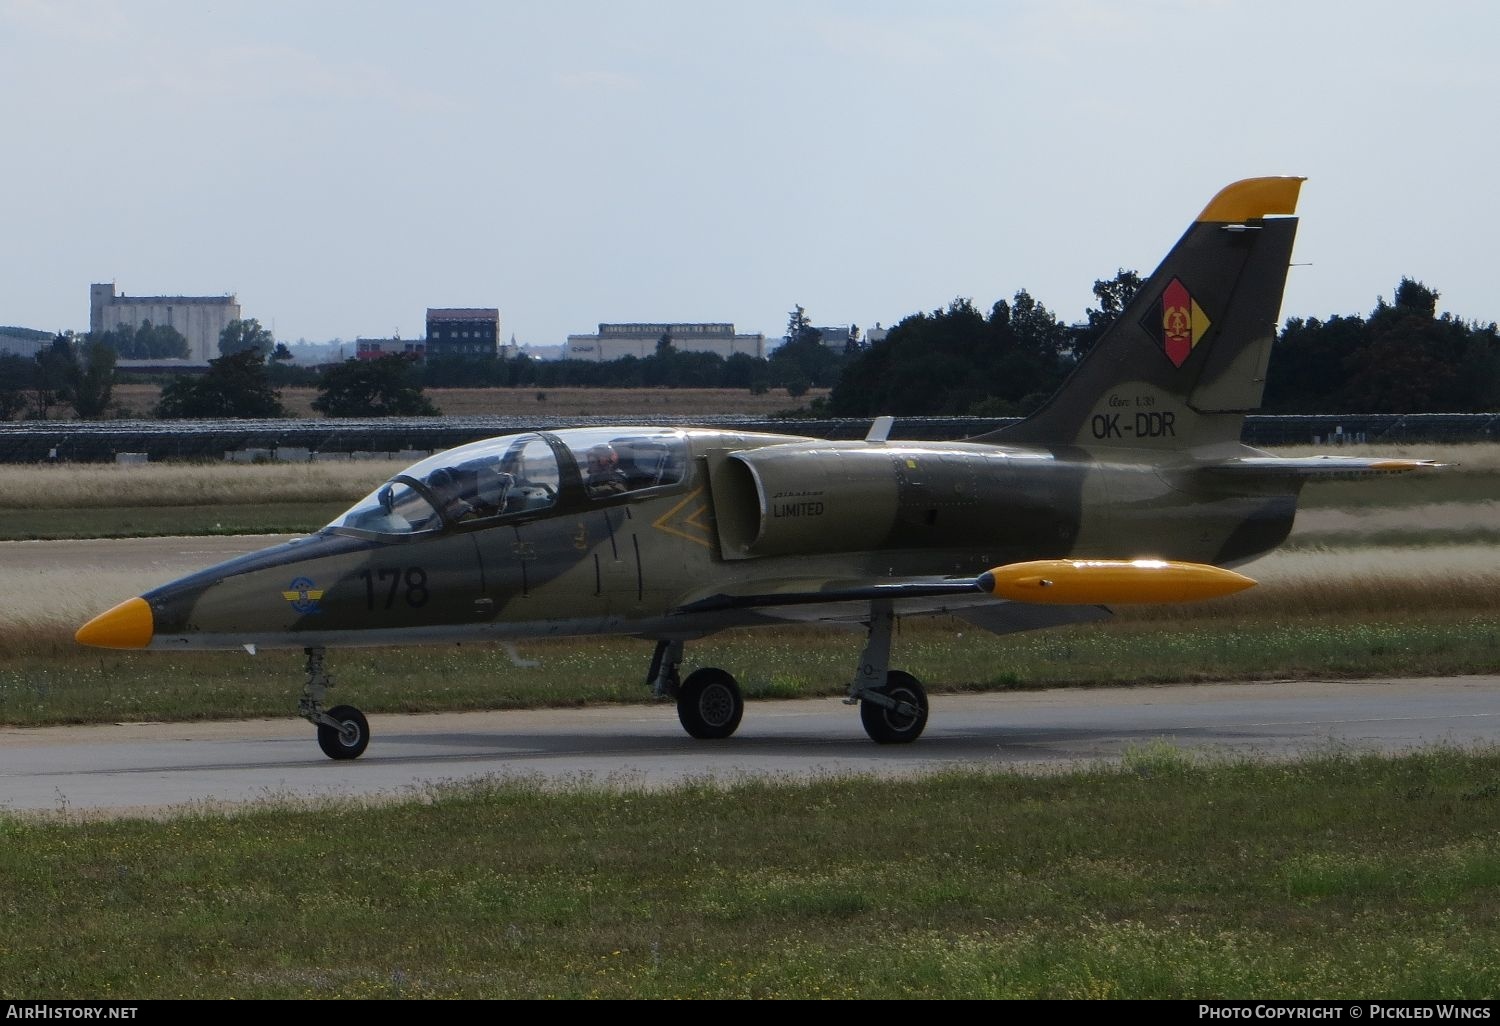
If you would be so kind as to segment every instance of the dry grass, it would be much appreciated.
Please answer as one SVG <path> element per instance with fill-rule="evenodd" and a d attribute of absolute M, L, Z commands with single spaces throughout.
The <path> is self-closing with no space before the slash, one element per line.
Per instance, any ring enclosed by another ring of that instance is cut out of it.
<path fill-rule="evenodd" d="M 1426 531 L 1457 533 L 1500 529 L 1500 500 L 1481 502 L 1453 502 L 1418 504 L 1401 508 L 1379 507 L 1355 510 L 1322 508 L 1299 510 L 1293 537 L 1312 534 L 1338 533 L 1355 536 L 1421 529 Z"/>
<path fill-rule="evenodd" d="M 404 467 L 402 462 L 382 461 L 354 462 L 342 461 L 299 464 L 182 464 L 166 463 L 137 466 L 105 464 L 31 465 L 0 465 L 0 509 L 60 509 L 161 506 L 228 505 L 248 503 L 354 501 Z"/>
<path fill-rule="evenodd" d="M 1252 619 L 1288 622 L 1337 614 L 1420 614 L 1442 611 L 1500 613 L 1500 547 L 1489 545 L 1451 545 L 1278 551 L 1239 569 L 1258 583 L 1257 587 L 1225 599 L 1193 604 L 1121 608 L 1121 620 L 1199 620 Z"/>

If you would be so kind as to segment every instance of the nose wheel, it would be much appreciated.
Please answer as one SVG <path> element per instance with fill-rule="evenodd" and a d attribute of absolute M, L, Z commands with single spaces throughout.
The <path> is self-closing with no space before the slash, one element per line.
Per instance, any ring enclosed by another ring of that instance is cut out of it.
<path fill-rule="evenodd" d="M 318 745 L 325 755 L 334 760 L 353 760 L 363 754 L 369 743 L 370 734 L 367 720 L 363 713 L 353 706 L 341 705 L 325 710 L 323 703 L 333 682 L 324 665 L 324 650 L 320 647 L 305 648 L 307 677 L 298 706 L 298 714 L 316 726 Z"/>
<path fill-rule="evenodd" d="M 367 720 L 361 711 L 351 706 L 338 706 L 326 712 L 326 716 L 337 723 L 337 727 L 321 721 L 317 727 L 317 738 L 319 746 L 326 756 L 335 760 L 349 760 L 357 758 L 366 750 L 370 736 Z"/>

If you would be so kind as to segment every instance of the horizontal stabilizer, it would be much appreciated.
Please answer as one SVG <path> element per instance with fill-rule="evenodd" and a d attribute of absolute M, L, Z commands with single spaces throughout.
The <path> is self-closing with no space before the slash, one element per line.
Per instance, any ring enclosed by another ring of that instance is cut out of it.
<path fill-rule="evenodd" d="M 1330 480 L 1353 479 L 1443 468 L 1449 465 L 1429 460 L 1397 458 L 1367 458 L 1324 455 L 1292 458 L 1266 457 L 1252 457 L 1233 459 L 1203 468 L 1214 473 L 1240 474 L 1258 477 L 1311 480 L 1322 479 Z"/>

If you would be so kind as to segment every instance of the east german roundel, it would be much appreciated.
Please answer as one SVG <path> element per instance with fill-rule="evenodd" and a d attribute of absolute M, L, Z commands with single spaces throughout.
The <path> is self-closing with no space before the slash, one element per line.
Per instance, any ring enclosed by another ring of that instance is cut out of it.
<path fill-rule="evenodd" d="M 1160 347 L 1170 362 L 1176 367 L 1181 367 L 1204 336 L 1211 323 L 1205 313 L 1180 279 L 1174 277 L 1166 286 L 1157 302 L 1152 305 L 1141 324 Z"/>

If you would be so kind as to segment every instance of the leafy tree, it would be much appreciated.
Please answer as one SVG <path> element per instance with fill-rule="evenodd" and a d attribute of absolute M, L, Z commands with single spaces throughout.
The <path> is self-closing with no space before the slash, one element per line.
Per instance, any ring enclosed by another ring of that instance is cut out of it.
<path fill-rule="evenodd" d="M 658 339 L 653 355 L 642 360 L 642 379 L 647 387 L 677 387 L 681 384 L 678 357 L 682 355 L 673 343 L 669 332 L 664 334 Z"/>
<path fill-rule="evenodd" d="M 43 420 L 48 419 L 51 407 L 68 401 L 70 385 L 75 366 L 70 336 L 59 333 L 50 346 L 38 352 L 35 357 L 36 369 L 33 379 L 32 398 L 35 418 Z"/>
<path fill-rule="evenodd" d="M 845 355 L 851 357 L 858 354 L 865 347 L 861 335 L 861 331 L 858 325 L 855 324 L 850 327 L 844 350 Z"/>
<path fill-rule="evenodd" d="M 116 356 L 115 350 L 104 341 L 91 340 L 82 344 L 75 355 L 69 376 L 69 399 L 80 419 L 100 419 L 109 407 L 112 397 Z"/>
<path fill-rule="evenodd" d="M 1439 293 L 1414 279 L 1404 277 L 1395 290 L 1393 304 L 1380 297 L 1371 315 L 1288 320 L 1277 338 L 1268 376 L 1264 408 L 1273 413 L 1361 413 L 1482 412 L 1500 407 L 1500 339 L 1495 326 L 1467 323 L 1449 313 L 1436 314 Z"/>
<path fill-rule="evenodd" d="M 6 353 L 0 355 L 0 420 L 12 420 L 27 409 L 37 367 L 35 361 L 18 355 Z"/>
<path fill-rule="evenodd" d="M 247 350 L 254 350 L 260 354 L 263 359 L 271 354 L 275 345 L 275 341 L 270 331 L 260 325 L 257 319 L 231 320 L 221 333 L 219 347 L 221 354 L 226 356 Z"/>
<path fill-rule="evenodd" d="M 163 388 L 156 415 L 165 419 L 208 418 L 272 418 L 286 415 L 277 393 L 268 380 L 263 354 L 257 349 L 251 348 L 222 356 L 209 362 L 209 370 L 201 376 L 181 376 Z"/>
<path fill-rule="evenodd" d="M 835 416 L 914 415 L 1012 414 L 1028 412 L 1053 391 L 1074 363 L 1069 329 L 1023 289 L 1010 302 L 996 301 L 987 318 L 966 298 L 955 299 L 947 308 L 908 317 L 892 328 L 884 340 L 874 344 L 850 361 L 830 396 L 829 411 Z"/>
<path fill-rule="evenodd" d="M 753 389 L 758 378 L 765 382 L 766 374 L 766 364 L 764 360 L 759 360 L 745 353 L 736 353 L 724 360 L 718 387 L 738 389 Z"/>
<path fill-rule="evenodd" d="M 1357 359 L 1352 353 L 1345 357 L 1340 400 L 1344 412 L 1401 413 L 1453 410 L 1457 367 L 1467 343 L 1465 326 L 1450 316 L 1436 318 L 1438 293 L 1411 279 L 1403 278 L 1395 291 L 1395 305 L 1387 306 L 1382 297 L 1366 323 L 1365 344 Z"/>
<path fill-rule="evenodd" d="M 1403 276 L 1394 294 L 1394 308 L 1399 311 L 1431 319 L 1437 316 L 1436 309 L 1440 294 L 1422 283 Z M 1377 316 L 1384 306 L 1383 296 L 1377 303 Z"/>
<path fill-rule="evenodd" d="M 1366 322 L 1360 315 L 1344 316 L 1335 315 L 1327 320 L 1291 318 L 1286 321 L 1273 349 L 1262 407 L 1266 413 L 1320 413 L 1345 412 L 1337 395 L 1344 387 L 1345 361 L 1354 353 L 1362 351 L 1368 343 Z"/>
<path fill-rule="evenodd" d="M 788 343 L 801 340 L 807 332 L 812 331 L 810 319 L 802 306 L 798 303 L 789 314 L 787 331 L 783 338 L 783 343 Z"/>
<path fill-rule="evenodd" d="M 832 387 L 842 373 L 849 350 L 848 337 L 834 340 L 837 344 L 832 347 L 826 344 L 821 332 L 813 327 L 805 309 L 797 304 L 789 314 L 787 331 L 780 346 L 773 351 L 768 361 L 770 384 L 799 390 L 791 393 L 795 397 L 804 394 L 808 387 Z"/>
<path fill-rule="evenodd" d="M 1092 290 L 1100 305 L 1086 310 L 1087 325 L 1075 334 L 1074 347 L 1076 355 L 1080 358 L 1087 353 L 1104 333 L 1119 317 L 1143 285 L 1143 281 L 1134 270 L 1120 268 L 1113 279 L 1095 281 Z"/>
<path fill-rule="evenodd" d="M 283 343 L 278 342 L 267 360 L 266 367 L 268 381 L 275 387 L 295 386 L 300 387 L 316 387 L 320 379 L 320 374 L 315 368 L 295 365 L 293 352 Z"/>
<path fill-rule="evenodd" d="M 181 332 L 169 325 L 154 326 L 150 321 L 144 321 L 139 326 L 123 325 L 99 335 L 95 339 L 113 348 L 120 358 L 131 360 L 158 359 L 187 359 L 190 354 L 189 344 Z"/>
<path fill-rule="evenodd" d="M 313 409 L 331 417 L 435 416 L 439 411 L 423 394 L 412 361 L 402 354 L 390 354 L 374 360 L 348 360 L 325 371 L 319 381 L 319 395 L 311 404 Z"/>

